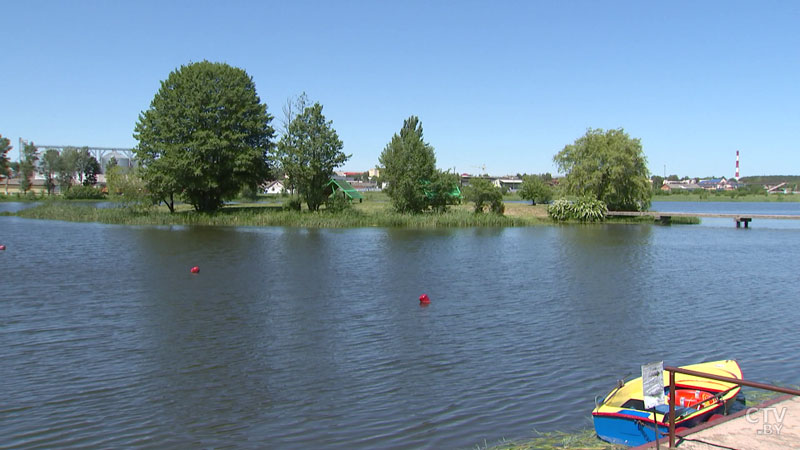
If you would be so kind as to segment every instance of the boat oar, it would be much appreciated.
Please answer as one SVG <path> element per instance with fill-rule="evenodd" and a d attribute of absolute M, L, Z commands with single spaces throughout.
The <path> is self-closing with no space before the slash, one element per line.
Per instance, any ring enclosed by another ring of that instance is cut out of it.
<path fill-rule="evenodd" d="M 723 397 L 730 392 L 738 388 L 740 386 L 736 385 L 724 391 L 722 391 L 705 400 L 702 400 L 694 404 L 686 407 L 689 408 L 694 408 L 697 406 L 710 401 L 713 399 L 717 400 L 717 402 L 721 402 Z M 698 410 L 703 408 L 695 408 Z"/>

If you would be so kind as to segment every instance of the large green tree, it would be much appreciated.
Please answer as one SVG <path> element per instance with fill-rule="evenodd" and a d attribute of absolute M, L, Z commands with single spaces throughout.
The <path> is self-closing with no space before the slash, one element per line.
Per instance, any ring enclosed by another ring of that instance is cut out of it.
<path fill-rule="evenodd" d="M 553 191 L 549 184 L 546 183 L 543 176 L 535 175 L 524 175 L 522 186 L 519 194 L 522 199 L 531 201 L 532 204 L 541 203 L 546 203 L 553 199 Z"/>
<path fill-rule="evenodd" d="M 646 210 L 650 204 L 652 192 L 648 178 L 649 173 L 640 140 L 632 138 L 620 128 L 605 131 L 601 129 L 588 129 L 585 135 L 577 139 L 573 144 L 565 146 L 554 158 L 560 172 L 566 174 L 564 182 L 567 192 L 580 196 L 588 195 L 604 202 L 610 210 Z"/>
<path fill-rule="evenodd" d="M 10 140 L 0 135 L 0 175 L 6 176 L 9 172 L 9 168 L 10 160 L 8 156 L 8 152 L 13 148 L 10 144 Z"/>
<path fill-rule="evenodd" d="M 10 158 L 8 156 L 8 152 L 13 148 L 10 144 L 10 140 L 0 135 L 0 175 L 5 178 L 6 190 L 6 195 L 8 195 L 8 186 L 9 180 L 11 176 Z"/>
<path fill-rule="evenodd" d="M 38 150 L 34 143 L 30 142 L 25 144 L 22 150 L 22 158 L 19 169 L 21 177 L 20 184 L 22 191 L 27 193 L 32 188 L 32 182 L 31 178 L 33 175 L 36 168 L 36 164 L 39 159 Z"/>
<path fill-rule="evenodd" d="M 85 176 L 92 171 L 93 161 L 97 162 L 95 158 L 90 153 L 88 147 L 83 147 L 77 151 L 77 157 L 75 161 L 75 171 L 77 174 L 79 183 L 86 185 L 85 184 Z"/>
<path fill-rule="evenodd" d="M 54 149 L 48 149 L 42 156 L 39 169 L 41 173 L 45 176 L 45 187 L 49 195 L 52 195 L 55 185 L 55 181 L 54 176 L 58 170 L 60 161 L 60 155 L 58 151 Z"/>
<path fill-rule="evenodd" d="M 461 199 L 461 192 L 459 188 L 459 178 L 457 174 L 436 170 L 431 179 L 424 189 L 427 199 L 428 206 L 438 212 L 445 212 L 449 206 L 460 203 Z"/>
<path fill-rule="evenodd" d="M 97 183 L 97 177 L 101 172 L 101 166 L 98 160 L 94 156 L 90 156 L 86 165 L 83 170 L 83 186 L 95 186 Z"/>
<path fill-rule="evenodd" d="M 325 189 L 334 173 L 334 169 L 345 163 L 350 156 L 342 151 L 343 145 L 332 125 L 332 121 L 327 121 L 322 113 L 323 106 L 316 102 L 296 115 L 287 128 L 278 144 L 278 159 L 283 170 L 288 176 L 290 185 L 294 186 L 311 211 L 316 211 L 326 201 Z"/>
<path fill-rule="evenodd" d="M 136 125 L 134 136 L 139 142 L 135 150 L 142 167 L 141 173 L 149 191 L 156 200 L 167 202 L 172 211 L 172 199 L 178 195 L 198 211 L 214 211 L 221 207 L 224 201 L 235 197 L 245 185 L 255 186 L 269 177 L 268 154 L 271 150 L 274 131 L 270 124 L 272 119 L 257 94 L 253 80 L 244 70 L 221 63 L 205 61 L 182 66 L 170 73 L 153 99 L 148 110 L 141 113 Z"/>
<path fill-rule="evenodd" d="M 436 160 L 433 147 L 423 140 L 423 133 L 422 124 L 416 116 L 412 116 L 405 120 L 399 134 L 395 134 L 384 149 L 379 158 L 379 162 L 384 168 L 382 175 L 383 180 L 388 184 L 385 190 L 389 196 L 395 209 L 400 212 L 407 212 L 416 213 L 421 212 L 429 206 L 429 200 L 425 192 L 426 184 L 432 180 L 436 171 Z"/>
<path fill-rule="evenodd" d="M 73 184 L 78 165 L 78 161 L 80 158 L 80 151 L 74 147 L 65 147 L 62 151 L 55 167 L 57 174 L 57 178 L 60 191 L 63 194 L 70 190 Z"/>

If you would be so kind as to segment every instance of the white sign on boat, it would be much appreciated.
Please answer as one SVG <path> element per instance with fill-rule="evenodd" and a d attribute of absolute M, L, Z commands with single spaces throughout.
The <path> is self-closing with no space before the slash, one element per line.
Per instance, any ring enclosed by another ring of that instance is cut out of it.
<path fill-rule="evenodd" d="M 644 405 L 646 410 L 650 410 L 656 406 L 666 404 L 666 397 L 664 393 L 663 365 L 663 361 L 659 361 L 641 365 L 642 372 L 643 394 Z"/>

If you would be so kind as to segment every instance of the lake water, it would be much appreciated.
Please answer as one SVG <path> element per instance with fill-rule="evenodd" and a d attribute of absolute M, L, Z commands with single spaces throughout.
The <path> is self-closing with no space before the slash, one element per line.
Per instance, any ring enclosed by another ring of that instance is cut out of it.
<path fill-rule="evenodd" d="M 650 210 L 664 212 L 705 213 L 728 214 L 792 215 L 800 215 L 800 202 L 675 202 L 653 201 Z M 761 228 L 789 228 L 800 229 L 800 221 L 796 220 L 774 219 L 754 219 L 750 226 Z M 714 218 L 702 218 L 700 226 L 727 227 L 732 223 L 734 219 Z"/>
<path fill-rule="evenodd" d="M 129 447 L 352 448 L 465 448 L 533 435 L 535 431 L 575 431 L 589 426 L 595 396 L 607 393 L 618 378 L 638 374 L 640 364 L 657 360 L 676 365 L 726 358 L 737 358 L 747 379 L 782 384 L 800 383 L 800 359 L 797 354 L 800 228 L 760 227 L 757 219 L 748 230 L 736 229 L 730 220 L 715 226 L 608 225 L 418 231 L 374 228 L 346 229 L 136 227 L 0 218 L 0 299 L 0 448 Z M 431 306 L 421 308 L 417 299 L 422 292 L 431 296 Z"/>

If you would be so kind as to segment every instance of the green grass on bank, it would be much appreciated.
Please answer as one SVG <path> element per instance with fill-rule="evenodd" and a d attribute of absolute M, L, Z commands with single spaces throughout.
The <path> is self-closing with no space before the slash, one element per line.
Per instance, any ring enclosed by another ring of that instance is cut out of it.
<path fill-rule="evenodd" d="M 285 211 L 278 205 L 247 204 L 227 206 L 216 213 L 198 213 L 185 206 L 172 214 L 162 206 L 140 211 L 123 208 L 97 208 L 60 202 L 49 202 L 38 206 L 19 211 L 15 215 L 23 218 L 135 225 L 197 225 L 220 226 L 291 226 L 312 228 L 379 227 L 424 228 L 481 227 L 512 227 L 539 224 L 550 221 L 532 217 L 516 217 L 491 214 L 476 214 L 460 208 L 443 214 L 431 213 L 413 215 L 396 213 L 385 205 L 371 205 L 339 212 Z"/>
<path fill-rule="evenodd" d="M 655 219 L 651 216 L 634 216 L 630 217 L 614 216 L 606 217 L 606 222 L 613 223 L 649 223 L 662 224 L 660 221 Z M 692 216 L 690 217 L 678 216 L 673 216 L 668 224 L 673 225 L 696 225 L 701 223 L 701 218 Z"/>
<path fill-rule="evenodd" d="M 562 450 L 566 449 L 607 450 L 619 450 L 629 448 L 624 446 L 609 444 L 599 439 L 592 428 L 586 428 L 579 431 L 570 433 L 558 432 L 535 432 L 535 436 L 529 439 L 514 441 L 503 441 L 495 443 L 487 442 L 475 448 L 478 450 Z M 764 402 L 778 398 L 784 395 L 776 392 L 745 387 L 741 390 L 744 395 L 738 400 L 744 402 L 738 407 L 745 408 L 759 405 Z M 796 385 L 785 386 L 798 389 Z"/>
<path fill-rule="evenodd" d="M 489 443 L 477 447 L 478 450 L 540 450 L 573 449 L 600 450 L 620 450 L 628 448 L 624 446 L 610 444 L 600 440 L 596 435 L 593 429 L 588 428 L 577 432 L 572 433 L 554 432 L 536 432 L 536 436 L 528 440 L 520 441 L 505 441 L 493 444 Z"/>
<path fill-rule="evenodd" d="M 455 205 L 447 213 L 402 214 L 394 211 L 390 203 L 381 199 L 354 204 L 350 209 L 337 212 L 322 210 L 318 212 L 284 210 L 278 201 L 231 204 L 214 213 L 200 213 L 193 210 L 187 205 L 177 205 L 175 213 L 170 213 L 165 207 L 129 208 L 120 203 L 120 207 L 100 208 L 68 201 L 46 201 L 40 205 L 13 213 L 2 214 L 34 219 L 133 225 L 235 226 L 279 226 L 313 228 L 345 228 L 368 227 L 401 228 L 512 227 L 546 225 L 555 223 L 547 216 L 547 205 L 532 205 L 525 203 L 506 204 L 505 215 L 499 215 L 488 213 L 474 214 L 471 204 Z M 649 217 L 608 218 L 609 223 L 653 223 L 653 219 Z M 700 223 L 697 218 L 677 218 L 673 223 Z"/>

